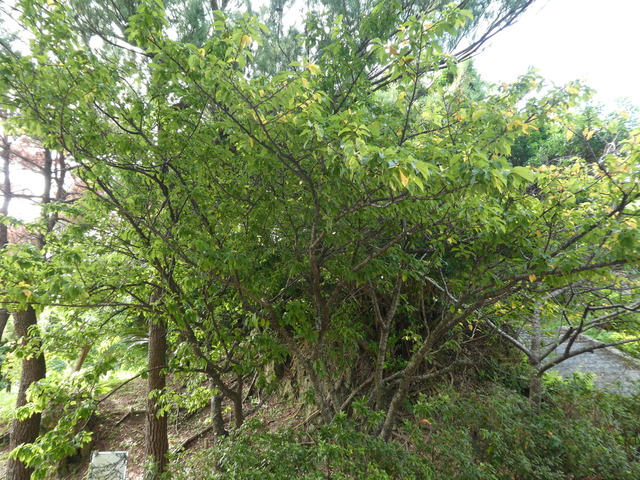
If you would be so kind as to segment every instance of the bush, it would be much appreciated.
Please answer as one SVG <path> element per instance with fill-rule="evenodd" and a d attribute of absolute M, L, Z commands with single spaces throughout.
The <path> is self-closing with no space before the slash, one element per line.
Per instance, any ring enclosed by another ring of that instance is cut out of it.
<path fill-rule="evenodd" d="M 175 462 L 167 477 L 177 480 L 197 478 L 205 480 L 272 480 L 297 479 L 308 480 L 332 479 L 403 480 L 430 480 L 435 478 L 428 464 L 419 456 L 408 451 L 396 442 L 385 442 L 377 437 L 355 431 L 355 424 L 340 415 L 333 423 L 301 439 L 291 431 L 265 432 L 259 422 L 249 422 L 249 426 L 231 435 L 213 448 L 204 450 L 184 461 Z"/>
<path fill-rule="evenodd" d="M 547 383 L 548 399 L 538 413 L 528 399 L 504 388 L 496 386 L 464 396 L 450 392 L 431 399 L 422 398 L 414 407 L 414 416 L 430 426 L 426 429 L 413 427 L 412 438 L 418 451 L 424 453 L 433 464 L 439 479 L 472 479 L 547 480 L 575 478 L 630 480 L 640 478 L 640 409 L 636 400 L 595 391 L 586 377 L 576 377 L 567 381 L 552 377 Z"/>
<path fill-rule="evenodd" d="M 604 480 L 634 480 L 640 478 L 640 404 L 637 398 L 625 398 L 594 390 L 588 377 L 580 375 L 566 381 L 552 376 L 546 380 L 547 399 L 538 412 L 527 398 L 498 384 L 465 395 L 445 388 L 438 396 L 419 398 L 398 435 L 406 440 L 401 444 L 395 441 L 387 442 L 360 430 L 369 430 L 376 414 L 359 411 L 358 422 L 341 415 L 331 424 L 308 434 L 297 434 L 289 430 L 268 433 L 259 421 L 250 422 L 214 447 L 173 463 L 167 478 L 182 480 L 196 478 L 204 480 L 284 480 L 288 479 L 315 480 L 325 479 L 408 480 L 556 480 L 577 479 Z"/>

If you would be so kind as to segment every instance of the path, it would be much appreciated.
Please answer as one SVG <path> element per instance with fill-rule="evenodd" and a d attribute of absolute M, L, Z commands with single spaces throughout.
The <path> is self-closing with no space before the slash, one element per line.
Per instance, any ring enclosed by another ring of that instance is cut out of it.
<path fill-rule="evenodd" d="M 638 385 L 640 381 L 640 361 L 614 347 L 606 347 L 595 350 L 591 353 L 587 353 L 570 358 L 561 363 L 552 369 L 564 377 L 569 376 L 575 372 L 591 373 L 595 375 L 594 382 L 595 386 L 604 390 L 613 391 L 629 396 L 638 391 Z M 603 343 L 585 335 L 581 335 L 572 347 L 572 350 L 583 348 Z M 558 354 L 563 354 L 566 343 L 557 349 Z"/>

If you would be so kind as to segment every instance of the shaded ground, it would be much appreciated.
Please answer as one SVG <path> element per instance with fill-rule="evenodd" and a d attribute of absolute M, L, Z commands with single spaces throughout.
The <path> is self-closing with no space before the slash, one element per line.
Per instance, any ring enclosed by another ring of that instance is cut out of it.
<path fill-rule="evenodd" d="M 127 480 L 142 480 L 144 476 L 144 467 L 146 458 L 144 445 L 145 427 L 146 380 L 139 378 L 128 383 L 101 402 L 93 423 L 93 443 L 84 453 L 82 457 L 68 463 L 65 471 L 61 472 L 57 480 L 84 480 L 87 476 L 92 451 L 125 451 L 128 455 Z M 169 432 L 170 451 L 174 451 L 209 425 L 210 408 L 206 407 L 199 411 L 191 414 L 184 412 L 172 411 L 169 418 Z M 258 415 L 265 419 L 265 426 L 276 429 L 284 425 L 300 425 L 306 416 L 301 405 L 285 406 L 271 398 L 271 402 L 267 401 L 251 416 Z M 213 433 L 209 431 L 190 442 L 187 448 L 189 453 L 211 446 L 214 441 Z M 8 455 L 8 435 L 6 444 L 0 444 L 0 479 L 4 478 L 5 474 L 6 455 Z M 0 423 L 0 435 L 9 429 L 9 425 Z M 254 409 L 255 404 L 245 406 L 247 411 Z"/>
<path fill-rule="evenodd" d="M 126 451 L 128 455 L 127 480 L 139 480 L 143 478 L 145 459 L 144 439 L 145 427 L 146 380 L 136 379 L 123 387 L 100 404 L 93 425 L 93 442 L 82 457 L 68 463 L 66 472 L 61 472 L 59 480 L 85 479 L 88 470 L 91 451 Z M 170 448 L 174 448 L 202 428 L 208 414 L 208 408 L 198 414 L 187 417 L 183 415 L 172 415 L 172 420 L 169 426 Z M 0 445 L 0 478 L 4 478 L 6 459 L 8 452 L 8 437 L 7 442 Z M 9 425 L 0 425 L 0 439 L 3 432 L 8 432 Z"/>

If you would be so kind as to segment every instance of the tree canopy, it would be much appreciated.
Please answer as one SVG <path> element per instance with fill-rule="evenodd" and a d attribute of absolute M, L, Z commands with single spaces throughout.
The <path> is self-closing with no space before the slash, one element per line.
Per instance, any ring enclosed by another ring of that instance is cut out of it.
<path fill-rule="evenodd" d="M 255 374 L 264 386 L 276 380 L 267 365 L 289 361 L 309 380 L 300 395 L 313 403 L 327 424 L 359 398 L 381 414 L 375 433 L 388 440 L 395 426 L 401 405 L 420 383 L 469 361 L 461 345 L 478 335 L 505 335 L 538 312 L 558 314 L 559 297 L 583 305 L 582 317 L 564 308 L 572 334 L 606 321 L 637 311 L 633 269 L 639 253 L 637 221 L 640 130 L 628 130 L 619 142 L 606 135 L 607 145 L 592 158 L 571 157 L 558 164 L 512 164 L 514 152 L 530 136 L 542 131 L 589 140 L 615 125 L 578 128 L 573 110 L 589 93 L 578 81 L 562 88 L 544 88 L 544 82 L 530 71 L 514 84 L 484 87 L 482 96 L 469 87 L 462 61 L 480 44 L 457 50 L 462 33 L 485 27 L 482 11 L 508 25 L 530 2 L 463 2 L 463 7 L 394 2 L 317 4 L 327 15 L 311 15 L 291 50 L 267 69 L 261 48 L 274 49 L 272 33 L 254 17 L 213 11 L 210 26 L 175 27 L 171 20 L 181 9 L 200 8 L 197 3 L 166 4 L 157 1 L 123 2 L 120 10 L 89 13 L 85 2 L 20 2 L 22 21 L 31 34 L 30 52 L 2 52 L 0 59 L 0 105 L 12 113 L 5 126 L 38 139 L 44 147 L 65 155 L 82 185 L 82 194 L 71 203 L 53 202 L 45 208 L 64 219 L 64 226 L 46 230 L 46 248 L 13 244 L 2 250 L 2 302 L 11 309 L 62 307 L 83 313 L 87 328 L 110 322 L 118 329 L 154 322 L 166 327 L 167 370 L 203 374 L 234 406 L 235 425 L 243 423 L 244 384 Z M 89 39 L 110 25 L 122 39 L 96 48 Z"/>

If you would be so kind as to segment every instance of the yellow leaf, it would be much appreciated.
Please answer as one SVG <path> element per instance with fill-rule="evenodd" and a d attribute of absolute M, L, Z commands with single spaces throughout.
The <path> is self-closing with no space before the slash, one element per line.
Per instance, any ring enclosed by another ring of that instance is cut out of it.
<path fill-rule="evenodd" d="M 400 178 L 402 185 L 406 187 L 407 186 L 409 182 L 409 178 L 406 176 L 404 174 L 401 170 L 399 173 L 400 174 Z"/>
<path fill-rule="evenodd" d="M 474 122 L 481 118 L 485 113 L 485 111 L 483 110 L 478 110 L 474 111 L 471 118 Z"/>
<path fill-rule="evenodd" d="M 241 48 L 245 48 L 251 45 L 253 41 L 250 35 L 244 34 L 241 38 L 240 42 L 240 46 Z"/>
<path fill-rule="evenodd" d="M 536 236 L 539 238 L 543 237 L 542 236 L 542 234 L 539 230 L 537 231 L 536 232 Z"/>
<path fill-rule="evenodd" d="M 398 54 L 398 51 L 392 46 L 390 46 L 389 50 L 391 54 L 396 55 Z"/>
<path fill-rule="evenodd" d="M 310 63 L 309 62 L 306 66 L 306 67 L 312 75 L 317 75 L 319 72 L 320 74 L 320 69 L 317 65 Z"/>
<path fill-rule="evenodd" d="M 33 295 L 31 291 L 26 289 L 22 289 L 24 290 L 22 291 L 24 295 L 28 298 L 32 297 Z"/>
<path fill-rule="evenodd" d="M 538 277 L 534 274 L 530 274 L 532 275 L 529 275 L 529 278 L 530 282 L 535 282 L 537 278 Z"/>
<path fill-rule="evenodd" d="M 565 135 L 565 139 L 568 141 L 569 140 L 574 136 L 574 132 L 572 130 L 568 130 Z"/>

